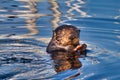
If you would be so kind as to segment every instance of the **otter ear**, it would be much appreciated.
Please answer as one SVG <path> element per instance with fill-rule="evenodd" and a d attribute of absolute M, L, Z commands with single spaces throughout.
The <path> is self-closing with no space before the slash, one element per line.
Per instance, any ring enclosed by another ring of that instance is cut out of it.
<path fill-rule="evenodd" d="M 78 31 L 79 32 L 80 32 L 79 28 Z"/>
<path fill-rule="evenodd" d="M 80 30 L 78 28 L 78 35 L 80 35 Z"/>
<path fill-rule="evenodd" d="M 56 33 L 54 29 L 53 32 L 53 36 L 56 36 Z"/>

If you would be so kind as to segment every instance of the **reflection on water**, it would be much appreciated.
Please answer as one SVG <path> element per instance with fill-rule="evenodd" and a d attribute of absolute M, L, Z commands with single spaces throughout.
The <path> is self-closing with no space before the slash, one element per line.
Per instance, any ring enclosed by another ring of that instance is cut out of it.
<path fill-rule="evenodd" d="M 117 80 L 120 78 L 119 75 L 120 70 L 119 69 L 120 63 L 119 65 L 120 47 L 120 7 L 119 5 L 120 1 L 116 0 L 99 0 L 101 1 L 95 0 L 65 0 L 67 1 L 61 0 L 7 0 L 0 0 L 0 79 L 3 80 L 29 80 L 33 79 L 44 80 L 60 80 L 69 79 L 70 76 L 75 80 Z M 46 47 L 52 35 L 52 29 L 56 28 L 57 27 L 62 24 L 71 24 L 81 29 L 80 40 L 81 38 L 81 43 L 87 43 L 88 47 L 87 54 L 88 52 L 88 57 L 84 58 L 76 59 L 73 62 L 78 64 L 79 68 L 75 69 L 69 69 L 71 68 L 69 67 L 74 65 L 70 63 L 67 60 L 62 63 L 69 66 L 64 70 L 66 71 L 62 70 L 62 72 L 56 73 L 53 67 L 54 66 L 52 62 L 56 61 L 56 56 L 54 56 L 50 57 L 50 55 L 46 53 Z M 73 78 L 71 75 L 74 75 L 72 74 L 76 74 L 77 76 Z M 77 74 L 75 73 L 79 72 L 82 74 Z M 53 61 L 50 59 L 54 57 Z M 82 66 L 81 68 L 81 64 L 82 62 Z"/>
<path fill-rule="evenodd" d="M 36 26 L 36 21 L 38 17 L 37 18 L 36 14 L 38 10 L 36 8 L 37 5 L 36 2 L 32 1 L 28 1 L 29 5 L 28 3 L 29 7 L 29 8 L 31 11 L 32 16 L 26 17 L 26 22 L 28 23 L 26 28 L 30 31 L 30 34 L 28 35 L 34 35 L 38 33 L 39 32 L 36 28 L 37 24 Z M 28 14 L 29 14 L 29 13 L 28 12 Z"/>
<path fill-rule="evenodd" d="M 17 80 L 20 79 L 24 80 L 31 79 L 43 79 L 55 74 L 55 73 L 52 69 L 52 67 L 50 59 L 48 55 L 47 56 L 45 50 L 46 44 L 42 42 L 47 42 L 49 38 L 47 38 L 47 39 L 43 37 L 41 38 L 34 36 L 41 33 L 40 32 L 37 28 L 39 26 L 37 23 L 37 19 L 42 16 L 47 16 L 42 14 L 37 14 L 37 2 L 35 1 L 24 0 L 20 1 L 7 1 L 1 0 L 3 1 L 0 1 L 1 6 L 0 8 L 2 8 L 0 12 L 0 23 L 2 28 L 0 28 L 0 79 L 13 79 Z M 44 77 L 43 74 L 46 74 Z"/>
<path fill-rule="evenodd" d="M 68 0 L 70 1 L 66 1 L 66 3 L 69 8 L 67 12 L 68 13 L 70 14 L 67 16 L 69 20 L 70 18 L 70 20 L 74 18 L 72 16 L 75 16 L 77 14 L 81 16 L 82 17 L 88 17 L 87 13 L 81 10 L 82 5 L 86 3 L 81 0 L 77 0 L 78 1 L 75 3 L 73 2 L 76 1 L 76 0 Z M 70 16 L 69 16 L 69 15 L 70 15 Z"/>
<path fill-rule="evenodd" d="M 55 28 L 59 26 L 58 23 L 60 22 L 60 18 L 61 12 L 58 10 L 59 6 L 57 2 L 58 1 L 48 1 L 50 2 L 52 6 L 51 10 L 54 12 L 53 15 L 54 17 L 51 21 L 53 25 L 54 29 Z"/>
<path fill-rule="evenodd" d="M 35 6 L 36 8 L 35 2 L 24 1 L 20 2 L 20 5 L 19 3 L 18 5 L 19 1 L 10 1 L 9 5 L 4 7 L 4 6 L 3 4 L 3 9 L 7 10 L 9 11 L 5 13 L 9 13 L 1 16 L 4 17 L 8 18 L 8 22 L 7 20 L 3 21 L 6 23 L 11 23 L 9 24 L 14 23 L 14 26 L 10 25 L 12 28 L 17 28 L 22 26 L 19 26 L 20 21 L 22 25 L 24 25 L 24 27 L 28 29 L 30 32 L 29 34 L 37 34 L 38 32 L 38 30 L 36 28 L 36 23 L 35 22 L 37 18 L 35 14 L 37 10 L 36 10 Z M 25 22 L 22 23 L 21 18 L 23 20 L 24 18 Z M 27 24 L 23 24 L 26 22 Z M 16 26 L 18 23 L 18 27 Z M 17 4 L 13 4 L 16 3 L 17 3 Z M 6 2 L 5 4 L 7 4 Z M 9 10 L 10 8 L 10 12 Z"/>
<path fill-rule="evenodd" d="M 60 72 L 71 69 L 77 69 L 81 67 L 82 65 L 78 58 L 75 58 L 74 55 L 69 56 L 66 54 L 70 54 L 69 53 L 62 51 L 64 52 L 61 51 L 57 51 L 59 52 L 55 52 L 51 54 L 51 58 L 55 61 L 53 61 L 54 63 L 54 67 L 56 72 Z M 72 53 L 71 52 L 71 54 L 72 54 Z"/>

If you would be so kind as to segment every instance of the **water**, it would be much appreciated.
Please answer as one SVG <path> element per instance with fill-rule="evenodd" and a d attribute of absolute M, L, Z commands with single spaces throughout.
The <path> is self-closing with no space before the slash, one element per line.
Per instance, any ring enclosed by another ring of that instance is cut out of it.
<path fill-rule="evenodd" d="M 120 1 L 118 0 L 0 0 L 0 80 L 63 80 L 77 73 L 78 72 L 80 72 L 80 75 L 72 79 L 73 80 L 119 80 L 120 78 L 120 68 L 119 70 L 120 64 L 119 65 L 120 55 L 120 4 L 119 6 Z M 80 37 L 81 39 L 81 43 L 85 43 L 88 45 L 87 52 L 88 57 L 79 59 L 81 62 L 83 66 L 79 69 L 72 70 L 72 69 L 58 73 L 55 72 L 53 67 L 53 63 L 51 59 L 49 54 L 46 53 L 46 48 L 51 38 L 52 34 L 52 30 L 63 24 L 70 24 L 78 27 L 81 31 Z"/>

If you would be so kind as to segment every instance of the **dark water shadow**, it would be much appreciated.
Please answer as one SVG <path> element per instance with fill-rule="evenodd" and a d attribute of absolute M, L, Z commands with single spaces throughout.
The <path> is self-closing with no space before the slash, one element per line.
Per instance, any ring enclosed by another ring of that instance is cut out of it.
<path fill-rule="evenodd" d="M 76 70 L 81 68 L 82 67 L 82 63 L 81 62 L 77 57 L 79 55 L 74 55 L 73 53 L 69 53 L 65 51 L 55 51 L 57 52 L 52 52 L 51 55 L 51 57 L 53 61 L 54 70 L 59 74 L 60 73 L 64 73 L 64 71 L 72 69 L 72 70 Z M 72 75 L 65 79 L 66 80 L 68 80 L 76 77 L 80 75 L 80 72 L 79 72 L 77 73 L 76 73 Z"/>

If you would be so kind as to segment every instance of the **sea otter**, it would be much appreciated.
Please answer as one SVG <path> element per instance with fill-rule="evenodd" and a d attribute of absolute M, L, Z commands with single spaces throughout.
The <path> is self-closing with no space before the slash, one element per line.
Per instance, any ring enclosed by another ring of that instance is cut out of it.
<path fill-rule="evenodd" d="M 55 68 L 55 71 L 58 72 L 59 72 L 70 69 L 71 68 L 80 68 L 82 65 L 80 61 L 79 62 L 78 57 L 82 56 L 80 55 L 82 54 L 86 56 L 86 49 L 87 45 L 85 44 L 80 45 L 79 41 L 80 31 L 79 29 L 71 25 L 63 25 L 59 27 L 58 27 L 54 30 L 53 31 L 53 35 L 51 40 L 47 47 L 46 51 L 50 54 L 51 54 L 51 58 L 54 60 L 55 66 L 54 64 Z"/>

